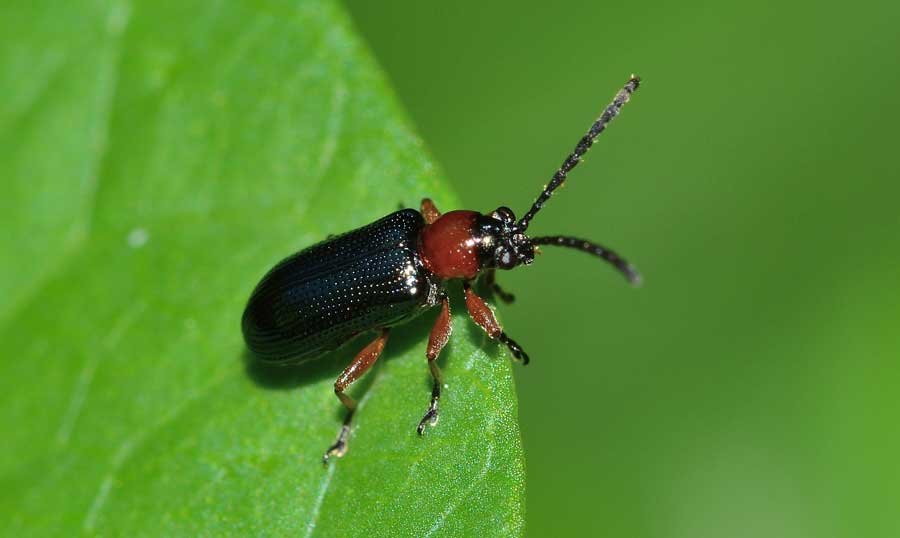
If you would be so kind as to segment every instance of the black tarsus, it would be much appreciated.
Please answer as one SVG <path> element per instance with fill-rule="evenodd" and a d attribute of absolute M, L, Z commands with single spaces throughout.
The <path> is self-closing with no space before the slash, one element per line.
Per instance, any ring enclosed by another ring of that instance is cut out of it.
<path fill-rule="evenodd" d="M 635 268 L 613 251 L 590 241 L 578 238 L 567 236 L 544 236 L 531 238 L 533 245 L 547 245 L 558 246 L 576 249 L 593 255 L 601 258 L 613 265 L 616 268 L 634 285 L 640 285 L 641 281 L 641 277 Z"/>
<path fill-rule="evenodd" d="M 529 357 L 517 342 L 507 336 L 505 332 L 501 332 L 497 339 L 506 345 L 515 358 L 521 361 L 523 365 L 528 365 L 530 361 Z"/>
<path fill-rule="evenodd" d="M 426 413 L 420 421 L 416 429 L 419 436 L 423 436 L 427 425 L 435 426 L 437 422 L 438 416 L 438 404 L 441 394 L 441 381 L 439 376 L 433 379 L 432 395 L 429 407 Z"/>
<path fill-rule="evenodd" d="M 515 302 L 515 295 L 504 290 L 496 282 L 496 269 L 489 269 L 485 274 L 484 281 L 484 285 L 490 289 L 492 293 L 505 303 L 508 304 Z"/>
<path fill-rule="evenodd" d="M 632 75 L 623 88 L 618 92 L 613 100 L 580 140 L 571 154 L 565 159 L 560 167 L 535 201 L 530 209 L 515 225 L 518 232 L 524 232 L 528 227 L 530 222 L 550 197 L 555 189 L 563 184 L 567 175 L 580 161 L 582 156 L 589 150 L 597 136 L 601 134 L 609 123 L 618 115 L 621 109 L 628 101 L 632 93 L 639 87 L 640 81 L 639 77 Z"/>

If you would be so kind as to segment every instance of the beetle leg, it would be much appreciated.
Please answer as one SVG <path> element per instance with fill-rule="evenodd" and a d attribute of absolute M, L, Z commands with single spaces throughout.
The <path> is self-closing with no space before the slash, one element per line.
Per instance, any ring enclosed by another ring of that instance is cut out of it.
<path fill-rule="evenodd" d="M 523 364 L 528 364 L 529 360 L 528 356 L 516 342 L 507 336 L 497 321 L 492 311 L 484 301 L 473 290 L 470 282 L 464 282 L 464 288 L 466 305 L 470 316 L 492 339 L 496 339 L 505 344 L 516 359 L 521 360 Z"/>
<path fill-rule="evenodd" d="M 484 281 L 485 285 L 500 299 L 505 303 L 510 304 L 515 301 L 515 296 L 511 293 L 504 291 L 495 281 L 496 269 L 489 269 L 485 272 Z"/>
<path fill-rule="evenodd" d="M 334 390 L 336 395 L 348 411 L 341 429 L 336 441 L 325 453 L 323 457 L 323 463 L 327 464 L 331 456 L 341 457 L 346 453 L 351 421 L 357 405 L 356 401 L 343 391 L 370 369 L 382 352 L 388 337 L 389 329 L 384 328 L 378 337 L 359 352 L 351 363 L 344 370 L 334 383 Z"/>
<path fill-rule="evenodd" d="M 424 198 L 421 203 L 421 212 L 424 217 L 426 224 L 431 224 L 437 220 L 441 215 L 440 211 L 436 207 L 432 200 L 429 198 Z"/>
<path fill-rule="evenodd" d="M 441 351 L 449 340 L 452 330 L 449 297 L 443 297 L 441 310 L 431 330 L 427 348 L 426 355 L 433 379 L 433 385 L 431 401 L 428 410 L 417 426 L 418 435 L 423 435 L 425 428 L 429 425 L 434 426 L 438 420 L 438 403 L 441 393 L 442 376 L 436 360 Z"/>

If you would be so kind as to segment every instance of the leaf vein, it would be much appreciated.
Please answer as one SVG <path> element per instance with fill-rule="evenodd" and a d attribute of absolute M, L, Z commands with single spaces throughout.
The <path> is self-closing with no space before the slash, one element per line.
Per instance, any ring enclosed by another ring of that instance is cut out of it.
<path fill-rule="evenodd" d="M 336 462 L 332 462 L 324 479 L 321 485 L 313 506 L 309 523 L 307 524 L 305 538 L 310 538 L 314 532 L 325 496 L 331 483 L 332 477 L 337 466 Z M 357 416 L 385 377 L 385 370 L 382 366 L 376 373 L 371 385 L 368 390 L 358 403 L 357 408 Z"/>
<path fill-rule="evenodd" d="M 94 352 L 89 355 L 80 372 L 56 436 L 59 445 L 64 446 L 68 443 L 75 423 L 80 415 L 95 373 L 104 353 Z M 107 352 L 113 349 L 120 341 L 124 333 L 143 312 L 146 308 L 146 303 L 138 302 L 119 317 L 101 346 Z"/>
<path fill-rule="evenodd" d="M 224 382 L 228 376 L 226 371 L 171 408 L 171 410 L 150 426 L 137 431 L 125 438 L 115 452 L 108 465 L 108 470 L 101 481 L 97 494 L 92 502 L 91 507 L 83 523 L 83 531 L 90 532 L 95 529 L 97 520 L 108 499 L 111 487 L 117 474 L 133 454 L 135 449 L 143 444 L 154 433 L 173 421 L 187 409 L 191 403 L 205 397 L 217 386 Z"/>
<path fill-rule="evenodd" d="M 487 428 L 490 433 L 490 442 L 489 442 L 485 460 L 478 474 L 465 490 L 455 497 L 441 513 L 438 518 L 432 526 L 425 534 L 423 538 L 427 538 L 431 536 L 443 526 L 446 520 L 458 507 L 462 501 L 469 498 L 476 487 L 480 485 L 486 477 L 492 465 L 495 447 L 495 441 L 494 436 L 496 429 L 497 415 L 492 415 Z"/>

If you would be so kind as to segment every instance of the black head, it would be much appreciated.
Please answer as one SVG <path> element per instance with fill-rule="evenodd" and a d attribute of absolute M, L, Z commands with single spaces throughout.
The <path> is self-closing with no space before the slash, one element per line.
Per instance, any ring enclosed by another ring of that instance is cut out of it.
<path fill-rule="evenodd" d="M 528 265 L 534 261 L 535 250 L 532 241 L 523 233 L 519 232 L 516 223 L 516 218 L 511 209 L 501 206 L 491 213 L 479 216 L 476 222 L 476 238 L 479 242 L 479 254 L 483 268 L 492 268 L 508 270 L 520 265 Z"/>

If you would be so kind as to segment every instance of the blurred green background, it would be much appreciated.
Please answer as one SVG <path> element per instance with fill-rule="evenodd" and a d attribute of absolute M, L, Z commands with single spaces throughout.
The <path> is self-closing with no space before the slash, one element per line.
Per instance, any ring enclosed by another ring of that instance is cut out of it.
<path fill-rule="evenodd" d="M 620 251 L 645 274 L 645 287 L 635 290 L 605 266 L 576 252 L 550 250 L 528 269 L 502 275 L 501 283 L 519 296 L 516 305 L 500 307 L 507 330 L 531 353 L 533 364 L 516 372 L 527 461 L 527 524 L 529 536 L 899 536 L 900 528 L 898 405 L 900 294 L 900 189 L 895 153 L 900 89 L 900 7 L 888 2 L 687 3 L 551 2 L 481 3 L 370 2 L 347 0 L 351 15 L 392 79 L 409 113 L 467 206 L 487 211 L 503 203 L 522 213 L 585 129 L 633 71 L 646 83 L 563 189 L 533 223 L 533 233 L 570 233 L 591 238 Z"/>

